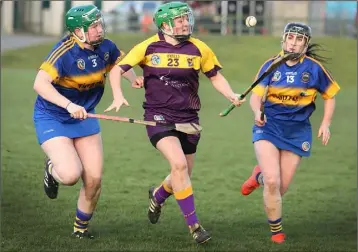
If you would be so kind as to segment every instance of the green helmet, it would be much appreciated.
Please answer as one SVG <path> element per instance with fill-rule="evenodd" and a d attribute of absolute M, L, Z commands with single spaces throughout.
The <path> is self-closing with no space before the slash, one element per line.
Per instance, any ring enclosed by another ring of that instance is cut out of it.
<path fill-rule="evenodd" d="M 176 39 L 180 42 L 187 40 L 191 35 L 193 31 L 194 25 L 194 18 L 192 10 L 187 3 L 181 2 L 170 2 L 162 5 L 158 8 L 154 15 L 154 22 L 158 28 L 160 30 L 164 33 L 175 38 Z M 173 34 L 174 20 L 175 18 L 180 17 L 186 16 L 187 14 L 189 21 L 189 34 L 187 35 L 175 35 L 166 33 L 163 29 L 162 24 L 165 23 L 169 25 L 171 29 L 171 30 Z"/>
<path fill-rule="evenodd" d="M 72 33 L 77 37 L 74 33 L 75 29 L 79 28 L 80 29 L 81 29 L 83 33 L 88 32 L 88 28 L 93 24 L 97 22 L 101 22 L 102 25 L 104 30 L 105 31 L 104 23 L 101 12 L 95 5 L 89 4 L 91 5 L 82 5 L 73 7 L 69 10 L 68 11 L 65 16 L 65 22 L 67 30 Z M 89 43 L 93 45 L 94 45 L 98 44 L 102 42 L 104 38 L 104 31 L 101 39 L 96 41 L 90 42 Z M 85 42 L 85 35 L 83 40 L 80 39 L 81 42 Z"/>

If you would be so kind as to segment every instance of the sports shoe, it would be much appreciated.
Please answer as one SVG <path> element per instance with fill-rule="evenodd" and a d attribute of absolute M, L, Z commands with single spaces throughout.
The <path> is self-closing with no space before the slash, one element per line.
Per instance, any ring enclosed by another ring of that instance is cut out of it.
<path fill-rule="evenodd" d="M 149 190 L 149 200 L 148 217 L 149 221 L 153 224 L 155 224 L 158 222 L 161 212 L 162 205 L 158 204 L 154 196 L 155 187 L 151 187 Z"/>
<path fill-rule="evenodd" d="M 50 199 L 54 199 L 57 198 L 58 192 L 59 183 L 56 181 L 50 173 L 49 171 L 49 167 L 52 166 L 52 163 L 50 159 L 46 159 L 45 163 L 44 176 L 44 188 L 45 192 Z"/>
<path fill-rule="evenodd" d="M 285 242 L 285 238 L 286 238 L 285 234 L 281 232 L 281 233 L 276 234 L 271 236 L 271 240 L 275 243 L 281 244 L 281 243 Z"/>
<path fill-rule="evenodd" d="M 193 224 L 195 225 L 189 226 L 190 233 L 191 233 L 193 238 L 198 244 L 202 244 L 205 243 L 211 239 L 211 237 L 209 233 L 198 223 Z"/>
<path fill-rule="evenodd" d="M 85 232 L 77 231 L 72 233 L 72 236 L 76 238 L 83 239 L 83 238 L 94 239 L 94 236 L 88 232 L 88 230 L 83 231 Z"/>
<path fill-rule="evenodd" d="M 257 188 L 261 185 L 257 182 L 256 177 L 259 172 L 262 172 L 257 164 L 254 168 L 252 173 L 250 177 L 242 184 L 241 189 L 241 193 L 245 196 L 249 195 L 250 194 Z"/>

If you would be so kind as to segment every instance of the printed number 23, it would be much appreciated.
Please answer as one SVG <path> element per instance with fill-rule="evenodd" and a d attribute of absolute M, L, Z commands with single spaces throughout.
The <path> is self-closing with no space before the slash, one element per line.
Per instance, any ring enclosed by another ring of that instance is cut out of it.
<path fill-rule="evenodd" d="M 93 65 L 91 66 L 96 67 L 97 65 L 96 59 L 92 59 L 92 61 Z"/>
<path fill-rule="evenodd" d="M 175 66 L 175 67 L 179 66 L 179 59 L 177 58 L 171 59 L 173 58 L 169 58 L 168 61 L 167 67 L 168 66 Z"/>

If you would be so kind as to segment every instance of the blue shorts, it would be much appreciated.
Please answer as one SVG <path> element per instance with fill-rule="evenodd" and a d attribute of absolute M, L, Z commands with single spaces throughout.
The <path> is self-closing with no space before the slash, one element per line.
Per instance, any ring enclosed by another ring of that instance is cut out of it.
<path fill-rule="evenodd" d="M 310 122 L 308 120 L 303 122 L 284 121 L 271 118 L 268 118 L 266 124 L 262 127 L 254 125 L 253 128 L 253 134 L 252 141 L 255 142 L 261 140 L 266 140 L 270 142 L 274 145 L 279 149 L 290 151 L 300 156 L 308 157 L 311 153 L 312 137 L 312 130 Z"/>
<path fill-rule="evenodd" d="M 94 118 L 88 118 L 84 120 L 73 120 L 70 122 L 62 122 L 54 118 L 54 117 L 39 110 L 35 110 L 33 118 L 38 142 L 40 145 L 46 141 L 50 139 L 55 137 L 62 136 L 67 137 L 72 139 L 96 134 L 100 132 L 100 127 L 98 119 Z"/>

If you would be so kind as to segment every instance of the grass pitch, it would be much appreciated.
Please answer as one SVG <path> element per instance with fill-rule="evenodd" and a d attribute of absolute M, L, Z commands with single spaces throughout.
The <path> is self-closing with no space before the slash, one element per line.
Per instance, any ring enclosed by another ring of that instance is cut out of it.
<path fill-rule="evenodd" d="M 356 40 L 325 38 L 315 40 L 323 43 L 331 51 L 326 54 L 333 59 L 328 66 L 342 88 L 337 98 L 337 106 L 332 128 L 332 139 L 326 148 L 314 137 L 312 157 L 303 160 L 290 189 L 284 198 L 284 228 L 288 236 L 287 243 L 280 245 L 272 244 L 269 239 L 269 230 L 263 210 L 261 189 L 247 197 L 240 196 L 240 184 L 247 178 L 256 162 L 251 141 L 251 128 L 254 120 L 248 103 L 241 108 L 234 110 L 227 118 L 219 118 L 218 113 L 229 104 L 221 95 L 217 93 L 206 78 L 202 75 L 200 89 L 202 108 L 200 114 L 203 131 L 192 179 L 198 216 L 205 228 L 212 233 L 213 238 L 209 244 L 199 248 L 192 240 L 174 199 L 168 200 L 159 223 L 151 226 L 147 219 L 147 191 L 149 186 L 160 183 L 170 170 L 167 163 L 148 141 L 144 126 L 101 121 L 104 142 L 105 164 L 102 195 L 90 226 L 98 238 L 92 241 L 71 239 L 72 228 L 80 184 L 73 187 L 60 187 L 58 200 L 49 200 L 43 191 L 43 154 L 36 140 L 32 119 L 33 106 L 36 95 L 32 88 L 37 69 L 53 45 L 47 44 L 8 52 L 2 55 L 1 92 L 1 154 L 2 176 L 1 219 L 2 251 L 326 251 L 356 251 L 356 213 L 357 105 Z M 280 50 L 280 39 L 269 37 L 227 37 L 201 36 L 203 40 L 213 49 L 224 68 L 223 72 L 236 92 L 242 92 L 251 82 L 262 63 Z M 123 82 L 124 90 L 127 99 L 132 106 L 121 110 L 120 115 L 141 118 L 143 114 L 142 104 L 144 97 L 144 90 L 131 89 L 129 83 Z M 122 50 L 127 51 L 135 44 L 144 39 L 144 35 L 121 34 L 111 37 Z M 311 120 L 315 137 L 322 116 L 322 100 L 318 98 L 316 111 Z M 102 112 L 112 101 L 110 87 L 108 86 L 97 111 Z"/>

